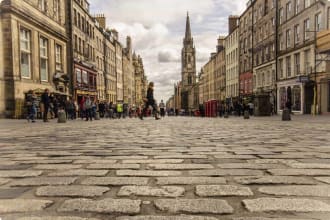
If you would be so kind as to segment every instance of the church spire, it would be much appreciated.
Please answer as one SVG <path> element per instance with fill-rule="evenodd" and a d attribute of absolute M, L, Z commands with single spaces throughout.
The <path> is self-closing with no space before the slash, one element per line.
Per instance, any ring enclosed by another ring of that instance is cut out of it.
<path fill-rule="evenodd" d="M 191 38 L 191 32 L 190 23 L 189 12 L 187 12 L 186 26 L 185 39 L 186 40 L 190 40 Z"/>

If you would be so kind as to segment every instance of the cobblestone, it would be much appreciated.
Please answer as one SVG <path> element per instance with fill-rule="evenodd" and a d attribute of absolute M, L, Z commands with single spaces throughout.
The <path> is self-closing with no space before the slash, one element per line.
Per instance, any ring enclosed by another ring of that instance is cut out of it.
<path fill-rule="evenodd" d="M 6 200 L 0 200 L 0 213 L 22 212 L 36 211 L 40 211 L 42 210 L 53 203 L 53 201 L 47 200 L 24 199 L 8 199 Z"/>
<path fill-rule="evenodd" d="M 330 205 L 320 201 L 308 199 L 301 199 L 281 198 L 261 198 L 257 199 L 247 200 L 242 200 L 247 209 L 251 212 L 264 212 L 275 211 L 280 212 L 278 211 L 293 212 L 330 212 Z"/>
<path fill-rule="evenodd" d="M 100 196 L 104 193 L 110 190 L 110 189 L 106 187 L 88 186 L 84 186 L 72 185 L 70 186 L 49 186 L 39 187 L 36 192 L 37 197 L 38 196 L 48 196 L 53 197 L 57 196 L 68 197 L 91 197 Z"/>
<path fill-rule="evenodd" d="M 119 199 L 107 199 L 101 200 L 77 199 L 74 199 L 70 200 L 66 200 L 61 206 L 58 210 L 61 212 L 71 212 L 75 211 L 82 212 L 86 212 L 107 213 L 115 213 L 132 214 L 136 214 L 140 212 L 140 210 L 141 200 Z"/>
<path fill-rule="evenodd" d="M 199 185 L 197 186 L 196 187 L 196 194 L 199 196 L 205 197 L 218 196 L 251 196 L 254 194 L 253 193 L 250 188 L 246 187 L 235 186 L 231 185 Z"/>
<path fill-rule="evenodd" d="M 0 120 L 0 204 L 8 210 L 0 214 L 1 220 L 126 220 L 285 220 L 329 220 L 330 212 L 329 187 L 330 181 L 330 116 L 311 117 L 292 115 L 292 121 L 283 123 L 280 117 L 252 117 L 247 121 L 237 117 L 231 117 L 225 120 L 221 118 L 167 117 L 157 122 L 147 117 L 143 122 L 138 119 L 100 120 L 89 123 L 79 120 L 69 121 L 64 124 L 58 124 L 54 119 L 49 123 L 39 123 L 29 124 L 24 120 Z"/>
<path fill-rule="evenodd" d="M 121 187 L 117 195 L 120 196 L 128 196 L 132 195 L 143 196 L 165 197 L 176 197 L 183 196 L 185 189 L 181 187 L 169 186 L 165 186 L 158 188 L 159 187 L 141 186 L 124 186 L 122 187 Z"/>

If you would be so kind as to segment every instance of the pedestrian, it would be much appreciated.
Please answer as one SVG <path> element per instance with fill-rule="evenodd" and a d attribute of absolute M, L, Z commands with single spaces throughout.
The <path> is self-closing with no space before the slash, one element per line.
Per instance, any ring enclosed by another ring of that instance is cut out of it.
<path fill-rule="evenodd" d="M 150 82 L 148 87 L 147 94 L 146 98 L 144 99 L 145 103 L 144 109 L 142 111 L 140 115 L 140 119 L 143 120 L 143 115 L 148 109 L 150 105 L 151 107 L 155 117 L 155 120 L 159 120 L 160 119 L 157 114 L 157 106 L 155 106 L 155 101 L 153 93 L 154 89 L 154 83 L 152 82 Z"/>
<path fill-rule="evenodd" d="M 87 97 L 84 103 L 85 114 L 86 116 L 86 121 L 90 120 L 91 122 L 92 120 L 92 101 L 90 97 L 91 96 L 87 96 Z"/>
<path fill-rule="evenodd" d="M 49 91 L 48 89 L 45 89 L 44 92 L 41 97 L 41 101 L 43 104 L 44 111 L 43 114 L 43 121 L 45 122 L 49 122 L 48 117 L 48 111 L 50 106 L 50 102 Z"/>
<path fill-rule="evenodd" d="M 285 105 L 288 110 L 289 110 L 290 114 L 292 114 L 292 103 L 290 98 L 288 98 L 286 104 Z"/>
<path fill-rule="evenodd" d="M 31 119 L 32 124 L 33 123 L 35 122 L 35 116 L 37 111 L 36 106 L 36 96 L 33 90 L 30 90 L 27 95 L 26 99 L 26 103 L 28 115 L 27 119 L 29 123 Z"/>
<path fill-rule="evenodd" d="M 161 117 L 165 117 L 165 105 L 162 99 L 159 105 L 160 111 L 160 113 Z"/>
<path fill-rule="evenodd" d="M 116 107 L 117 111 L 117 118 L 120 119 L 122 117 L 123 113 L 123 105 L 120 101 L 118 104 L 117 102 L 117 109 Z"/>

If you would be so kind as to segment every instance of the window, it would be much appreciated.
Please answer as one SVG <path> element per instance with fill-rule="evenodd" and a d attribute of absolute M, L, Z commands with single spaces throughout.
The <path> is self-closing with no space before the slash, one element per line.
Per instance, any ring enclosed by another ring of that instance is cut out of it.
<path fill-rule="evenodd" d="M 284 43 L 283 34 L 279 34 L 280 46 L 280 50 L 284 50 Z"/>
<path fill-rule="evenodd" d="M 286 58 L 286 63 L 287 77 L 291 77 L 291 57 L 289 56 L 287 57 Z"/>
<path fill-rule="evenodd" d="M 87 85 L 88 85 L 88 75 L 86 71 L 84 69 L 82 72 L 82 84 Z"/>
<path fill-rule="evenodd" d="M 291 30 L 290 29 L 286 31 L 286 47 L 289 48 L 291 47 Z"/>
<path fill-rule="evenodd" d="M 74 11 L 74 24 L 76 27 L 78 23 L 77 18 L 77 12 L 75 8 Z"/>
<path fill-rule="evenodd" d="M 45 0 L 38 0 L 38 6 L 41 11 L 46 12 L 47 10 L 47 1 Z"/>
<path fill-rule="evenodd" d="M 283 22 L 283 17 L 284 15 L 283 8 L 280 8 L 279 11 L 279 23 L 282 24 Z"/>
<path fill-rule="evenodd" d="M 74 50 L 76 51 L 78 48 L 78 42 L 77 35 L 74 35 Z"/>
<path fill-rule="evenodd" d="M 292 7 L 291 2 L 288 2 L 286 5 L 286 19 L 289 19 L 291 16 L 291 9 Z"/>
<path fill-rule="evenodd" d="M 309 38 L 310 24 L 310 20 L 308 19 L 307 18 L 304 22 L 304 40 L 308 40 Z"/>
<path fill-rule="evenodd" d="M 31 37 L 31 33 L 30 31 L 23 28 L 21 28 L 20 31 L 20 60 L 21 76 L 24 78 L 31 78 L 31 43 L 30 41 Z"/>
<path fill-rule="evenodd" d="M 280 102 L 280 110 L 283 110 L 285 108 L 286 98 L 286 89 L 285 87 L 281 87 L 279 90 Z"/>
<path fill-rule="evenodd" d="M 81 71 L 80 69 L 76 69 L 76 81 L 78 86 L 81 86 L 82 82 Z"/>
<path fill-rule="evenodd" d="M 292 110 L 295 111 L 301 111 L 301 87 L 297 85 L 295 86 L 293 86 L 292 91 Z"/>
<path fill-rule="evenodd" d="M 295 69 L 295 75 L 300 75 L 300 54 L 298 53 L 294 55 Z"/>
<path fill-rule="evenodd" d="M 56 44 L 55 48 L 56 52 L 55 50 L 56 56 L 56 70 L 61 71 L 63 69 L 62 66 L 62 49 L 61 45 Z"/>
<path fill-rule="evenodd" d="M 48 81 L 48 40 L 42 37 L 41 36 L 39 40 L 40 62 L 40 80 L 43 81 Z"/>
<path fill-rule="evenodd" d="M 317 32 L 321 30 L 321 14 L 320 13 L 316 15 L 315 16 L 315 31 L 317 31 Z"/>
<path fill-rule="evenodd" d="M 310 0 L 305 0 L 305 8 L 308 8 L 310 5 Z"/>
<path fill-rule="evenodd" d="M 295 14 L 298 14 L 299 13 L 300 5 L 300 1 L 302 0 L 295 0 Z"/>
<path fill-rule="evenodd" d="M 294 28 L 294 41 L 295 45 L 299 43 L 300 39 L 300 29 L 299 25 L 296 25 Z"/>

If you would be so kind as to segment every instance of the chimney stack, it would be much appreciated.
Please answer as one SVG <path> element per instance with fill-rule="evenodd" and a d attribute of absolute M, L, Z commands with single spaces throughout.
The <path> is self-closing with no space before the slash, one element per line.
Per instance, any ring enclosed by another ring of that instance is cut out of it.
<path fill-rule="evenodd" d="M 98 14 L 94 16 L 94 17 L 99 24 L 101 28 L 106 29 L 106 18 L 104 14 Z"/>
<path fill-rule="evenodd" d="M 217 52 L 218 52 L 222 51 L 225 47 L 225 37 L 223 36 L 219 36 L 218 40 L 216 41 L 218 41 L 217 48 Z"/>
<path fill-rule="evenodd" d="M 228 21 L 229 19 L 228 25 L 229 23 L 229 31 L 228 29 L 229 35 L 238 27 L 239 16 L 234 15 L 230 15 Z"/>

